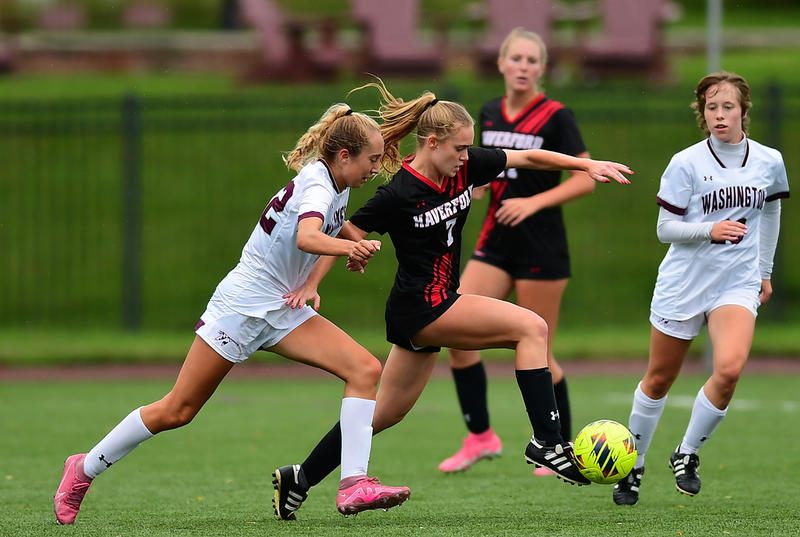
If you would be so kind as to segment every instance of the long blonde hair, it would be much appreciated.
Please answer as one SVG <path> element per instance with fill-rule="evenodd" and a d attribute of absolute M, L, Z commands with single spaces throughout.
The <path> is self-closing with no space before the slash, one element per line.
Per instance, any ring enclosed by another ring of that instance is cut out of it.
<path fill-rule="evenodd" d="M 316 158 L 321 157 L 330 163 L 334 163 L 337 153 L 342 149 L 346 149 L 355 157 L 368 145 L 370 128 L 380 132 L 380 127 L 375 120 L 363 113 L 353 112 L 347 104 L 338 103 L 331 106 L 314 125 L 310 127 L 302 137 L 298 140 L 294 149 L 283 156 L 283 160 L 289 169 L 299 171 L 305 165 Z"/>
<path fill-rule="evenodd" d="M 441 139 L 447 138 L 452 132 L 461 127 L 473 128 L 474 120 L 461 104 L 450 101 L 439 101 L 431 91 L 426 91 L 419 97 L 407 102 L 393 96 L 385 86 L 382 80 L 377 78 L 377 82 L 371 82 L 353 90 L 355 91 L 370 87 L 376 88 L 381 93 L 382 101 L 378 113 L 382 122 L 380 128 L 385 144 L 382 166 L 385 171 L 392 173 L 398 169 L 402 163 L 399 147 L 400 142 L 409 134 L 416 129 L 417 147 L 421 147 L 429 135 L 434 134 Z"/>

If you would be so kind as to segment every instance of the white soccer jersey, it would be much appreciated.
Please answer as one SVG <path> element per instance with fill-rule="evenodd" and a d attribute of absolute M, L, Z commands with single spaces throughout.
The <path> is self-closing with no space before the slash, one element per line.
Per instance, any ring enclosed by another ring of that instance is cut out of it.
<path fill-rule="evenodd" d="M 685 320 L 703 312 L 724 291 L 734 289 L 752 290 L 757 296 L 761 282 L 759 267 L 759 223 L 763 204 L 789 195 L 788 179 L 780 152 L 748 139 L 746 152 L 741 167 L 727 168 L 714 152 L 710 141 L 706 139 L 674 155 L 662 177 L 657 201 L 663 208 L 682 217 L 687 222 L 718 222 L 727 219 L 746 223 L 749 232 L 737 243 L 711 241 L 672 243 L 660 266 L 651 306 L 653 313 L 666 319 Z"/>
<path fill-rule="evenodd" d="M 350 188 L 339 191 L 328 166 L 320 159 L 303 167 L 296 177 L 292 180 L 271 199 L 243 249 L 239 263 L 218 285 L 211 300 L 219 300 L 238 313 L 253 317 L 269 318 L 273 326 L 280 327 L 279 314 L 286 301 L 282 296 L 300 287 L 306 280 L 319 256 L 302 251 L 296 246 L 298 222 L 305 218 L 315 216 L 323 220 L 322 231 L 331 236 L 337 236 L 345 221 Z"/>

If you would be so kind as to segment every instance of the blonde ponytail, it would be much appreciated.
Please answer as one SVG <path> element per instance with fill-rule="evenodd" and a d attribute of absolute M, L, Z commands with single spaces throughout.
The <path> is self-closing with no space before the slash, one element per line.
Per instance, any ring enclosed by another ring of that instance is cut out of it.
<path fill-rule="evenodd" d="M 465 126 L 470 128 L 474 127 L 474 120 L 462 105 L 449 101 L 439 101 L 431 91 L 426 91 L 419 97 L 408 102 L 393 96 L 385 86 L 382 80 L 378 78 L 376 82 L 370 82 L 351 91 L 355 91 L 370 87 L 377 89 L 381 95 L 382 102 L 378 111 L 381 121 L 380 130 L 385 142 L 382 166 L 387 172 L 394 172 L 402 165 L 402 159 L 399 149 L 400 142 L 416 128 L 417 146 L 421 146 L 432 133 L 445 140 L 455 129 Z"/>
<path fill-rule="evenodd" d="M 368 144 L 369 129 L 380 130 L 378 124 L 370 117 L 361 113 L 354 113 L 347 104 L 338 103 L 331 106 L 314 125 L 312 125 L 298 141 L 294 149 L 283 157 L 284 161 L 288 168 L 297 171 L 313 160 L 320 157 L 332 163 L 340 149 L 346 149 L 354 156 L 359 154 Z"/>

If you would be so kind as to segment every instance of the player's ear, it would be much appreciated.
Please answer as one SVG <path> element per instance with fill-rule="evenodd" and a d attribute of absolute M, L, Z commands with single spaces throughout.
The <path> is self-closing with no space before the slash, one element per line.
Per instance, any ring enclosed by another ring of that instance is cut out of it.
<path fill-rule="evenodd" d="M 430 134 L 426 139 L 426 146 L 431 149 L 436 149 L 439 143 L 438 137 L 434 134 Z"/>
<path fill-rule="evenodd" d="M 496 60 L 498 70 L 500 74 L 504 75 L 504 65 L 503 58 L 502 56 L 498 56 L 497 61 Z"/>
<path fill-rule="evenodd" d="M 344 148 L 341 148 L 337 154 L 338 159 L 342 164 L 347 163 L 350 159 L 351 155 L 348 149 Z"/>

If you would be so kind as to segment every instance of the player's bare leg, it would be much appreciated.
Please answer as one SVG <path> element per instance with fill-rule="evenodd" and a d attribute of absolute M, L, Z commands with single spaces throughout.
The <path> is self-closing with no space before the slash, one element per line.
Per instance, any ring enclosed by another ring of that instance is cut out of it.
<path fill-rule="evenodd" d="M 689 423 L 683 438 L 670 458 L 670 466 L 675 476 L 677 490 L 688 495 L 695 495 L 700 491 L 701 483 L 698 471 L 699 463 L 698 451 L 707 442 L 726 415 L 727 409 L 750 352 L 755 326 L 755 317 L 749 309 L 736 305 L 726 305 L 714 309 L 708 316 L 708 331 L 713 350 L 713 371 L 711 376 L 697 394 Z"/>
<path fill-rule="evenodd" d="M 450 362 L 460 406 L 469 430 L 468 436 L 463 439 L 461 448 L 439 464 L 439 470 L 447 473 L 466 470 L 480 460 L 494 458 L 502 454 L 502 442 L 490 425 L 487 396 L 486 372 L 478 351 L 471 350 L 449 349 Z M 502 299 L 508 298 L 513 282 L 509 273 L 492 265 L 472 259 L 467 264 L 461 279 L 460 292 Z"/>
<path fill-rule="evenodd" d="M 552 384 L 552 378 L 547 367 L 547 326 L 543 319 L 535 313 L 505 301 L 474 295 L 462 295 L 443 315 L 416 334 L 415 341 L 417 345 L 437 345 L 466 349 L 505 348 L 515 349 L 515 364 L 517 381 L 536 436 L 532 437 L 526 449 L 526 458 L 529 463 L 547 467 L 568 483 L 581 485 L 590 483 L 576 468 L 571 444 L 562 440 L 560 433 L 560 426 Z"/>
<path fill-rule="evenodd" d="M 319 367 L 345 380 L 345 397 L 342 403 L 341 420 L 342 439 L 341 480 L 336 502 L 337 508 L 345 516 L 369 509 L 386 509 L 403 503 L 411 495 L 408 487 L 393 487 L 382 485 L 378 479 L 366 476 L 372 437 L 377 384 L 381 374 L 381 363 L 343 331 L 322 316 L 314 316 L 299 326 L 270 350 L 296 361 Z M 273 475 L 275 489 L 274 508 L 279 518 L 290 520 L 295 518 L 294 512 L 298 509 L 307 495 L 308 485 L 302 474 L 302 467 L 296 466 L 277 468 Z"/>

